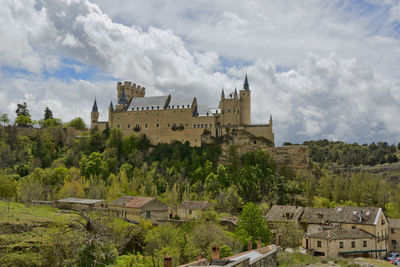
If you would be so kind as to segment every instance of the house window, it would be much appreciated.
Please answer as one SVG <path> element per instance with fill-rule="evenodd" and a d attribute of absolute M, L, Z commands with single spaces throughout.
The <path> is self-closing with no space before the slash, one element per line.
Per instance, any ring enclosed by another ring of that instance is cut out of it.
<path fill-rule="evenodd" d="M 192 214 L 192 210 L 189 210 L 189 214 L 191 215 Z"/>
<path fill-rule="evenodd" d="M 159 123 L 156 123 L 156 127 L 159 128 Z"/>
<path fill-rule="evenodd" d="M 339 248 L 343 248 L 344 246 L 344 242 L 339 242 Z"/>
<path fill-rule="evenodd" d="M 146 211 L 146 219 L 151 219 L 151 211 Z"/>
<path fill-rule="evenodd" d="M 382 219 L 381 221 L 381 225 L 384 225 L 385 224 L 385 220 Z"/>
<path fill-rule="evenodd" d="M 367 241 L 365 239 L 363 242 L 363 247 L 367 247 Z"/>
<path fill-rule="evenodd" d="M 356 229 L 356 226 L 354 225 L 350 228 L 355 229 Z"/>
<path fill-rule="evenodd" d="M 395 234 L 395 229 L 393 228 L 391 228 L 391 233 L 394 234 Z"/>
<path fill-rule="evenodd" d="M 322 244 L 322 242 L 321 241 L 317 241 L 317 247 L 320 248 L 321 248 Z"/>
<path fill-rule="evenodd" d="M 351 247 L 354 248 L 355 248 L 355 241 L 351 241 Z"/>

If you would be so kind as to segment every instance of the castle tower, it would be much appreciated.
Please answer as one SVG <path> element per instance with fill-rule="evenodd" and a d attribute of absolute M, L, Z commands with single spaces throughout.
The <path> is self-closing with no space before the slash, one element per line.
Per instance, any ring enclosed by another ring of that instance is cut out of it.
<path fill-rule="evenodd" d="M 243 88 L 240 92 L 240 124 L 244 124 L 246 125 L 251 124 L 251 92 L 249 88 L 248 78 L 246 73 L 246 75 L 244 83 Z"/>
<path fill-rule="evenodd" d="M 98 121 L 99 115 L 97 103 L 96 98 L 95 100 L 92 108 L 91 115 L 91 129 L 93 129 L 96 125 Z"/>

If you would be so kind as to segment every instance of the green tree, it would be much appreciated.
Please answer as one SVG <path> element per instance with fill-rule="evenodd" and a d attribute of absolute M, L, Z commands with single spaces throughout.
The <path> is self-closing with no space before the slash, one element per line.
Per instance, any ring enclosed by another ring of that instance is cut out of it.
<path fill-rule="evenodd" d="M 17 104 L 17 110 L 15 111 L 17 116 L 21 116 L 22 115 L 27 117 L 31 117 L 31 116 L 28 109 L 27 104 L 26 102 L 23 102 L 23 104 Z"/>
<path fill-rule="evenodd" d="M 0 122 L 4 123 L 3 124 L 3 126 L 4 126 L 10 122 L 9 117 L 8 119 L 8 115 L 7 113 L 3 113 L 0 117 Z"/>
<path fill-rule="evenodd" d="M 271 230 L 267 227 L 266 220 L 262 216 L 261 209 L 253 203 L 249 202 L 244 205 L 242 212 L 239 216 L 236 231 L 235 229 L 237 235 L 242 242 L 245 247 L 248 241 L 252 241 L 254 245 L 258 239 L 261 239 L 262 243 L 267 244 L 271 241 Z"/>
<path fill-rule="evenodd" d="M 17 191 L 16 182 L 15 182 L 13 177 L 9 175 L 5 175 L 1 173 L 0 174 L 0 198 L 9 199 L 10 199 L 15 196 Z"/>
<path fill-rule="evenodd" d="M 85 130 L 86 126 L 82 118 L 78 117 L 76 118 L 71 120 L 69 124 L 69 127 L 76 128 L 74 129 L 81 130 Z"/>
<path fill-rule="evenodd" d="M 52 111 L 48 108 L 50 107 L 46 107 L 45 109 L 44 118 L 45 121 L 49 119 L 53 119 L 53 116 Z"/>
<path fill-rule="evenodd" d="M 276 244 L 280 246 L 285 250 L 287 248 L 296 248 L 299 246 L 301 238 L 303 237 L 304 233 L 304 232 L 298 224 L 293 222 L 286 222 L 282 223 L 278 223 L 275 235 L 276 239 Z"/>
<path fill-rule="evenodd" d="M 28 127 L 32 125 L 32 119 L 28 116 L 22 115 L 20 115 L 15 119 L 15 123 L 17 126 Z"/>

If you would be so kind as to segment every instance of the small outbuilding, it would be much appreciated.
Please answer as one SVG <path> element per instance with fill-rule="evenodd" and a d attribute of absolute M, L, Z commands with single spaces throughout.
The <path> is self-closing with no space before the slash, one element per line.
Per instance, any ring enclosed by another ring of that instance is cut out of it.
<path fill-rule="evenodd" d="M 56 204 L 58 208 L 70 209 L 75 210 L 85 210 L 97 208 L 106 208 L 107 206 L 105 200 L 99 199 L 91 199 L 71 198 L 65 198 L 57 201 Z"/>
<path fill-rule="evenodd" d="M 168 208 L 165 204 L 153 197 L 126 196 L 123 196 L 119 198 L 108 204 L 110 210 L 114 210 L 119 217 L 137 222 L 140 222 L 141 219 L 145 219 L 150 220 L 155 223 L 159 220 L 168 220 Z"/>
<path fill-rule="evenodd" d="M 205 210 L 209 207 L 209 202 L 207 201 L 184 201 L 179 207 L 177 211 L 177 215 L 182 219 L 192 219 L 196 218 L 199 214 L 201 212 Z"/>

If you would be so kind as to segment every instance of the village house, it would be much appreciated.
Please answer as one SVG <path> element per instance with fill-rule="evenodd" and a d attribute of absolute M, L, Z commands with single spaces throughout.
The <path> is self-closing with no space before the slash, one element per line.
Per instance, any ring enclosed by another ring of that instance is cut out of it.
<path fill-rule="evenodd" d="M 108 204 L 110 210 L 114 210 L 119 217 L 137 222 L 140 222 L 141 219 L 151 220 L 152 223 L 157 223 L 158 220 L 168 220 L 168 207 L 160 201 L 153 197 L 124 196 L 123 196 Z"/>
<path fill-rule="evenodd" d="M 307 242 L 308 250 L 312 251 L 315 256 L 337 257 L 340 256 L 355 255 L 359 256 L 370 257 L 369 253 L 375 250 L 375 236 L 361 229 L 349 229 L 333 228 L 307 235 Z"/>
<path fill-rule="evenodd" d="M 221 266 L 230 267 L 273 267 L 278 266 L 278 261 L 277 257 L 278 251 L 276 246 L 272 245 L 264 247 L 261 246 L 261 242 L 258 242 L 257 249 L 252 249 L 251 245 L 249 245 L 248 250 L 244 252 L 228 257 L 220 259 L 220 251 L 218 246 L 213 246 L 211 253 L 211 260 L 209 260 L 204 257 L 204 253 L 200 253 L 198 257 L 197 261 L 178 266 L 179 267 L 206 267 L 204 266 L 211 267 Z M 171 258 L 167 255 L 164 259 L 164 267 L 172 267 L 172 262 Z"/>
<path fill-rule="evenodd" d="M 388 233 L 389 237 L 389 251 L 392 252 L 399 252 L 400 248 L 400 219 L 389 219 L 391 218 L 388 219 L 389 223 L 389 229 Z"/>
<path fill-rule="evenodd" d="M 207 201 L 183 201 L 181 205 L 179 207 L 177 211 L 177 215 L 178 215 L 180 219 L 193 219 L 197 217 L 202 211 L 206 210 L 209 206 L 209 202 Z"/>
<path fill-rule="evenodd" d="M 105 200 L 97 199 L 91 199 L 71 198 L 65 198 L 57 201 L 56 204 L 57 207 L 60 208 L 75 210 L 87 210 L 97 208 L 106 208 L 107 206 Z"/>
<path fill-rule="evenodd" d="M 292 206 L 280 206 L 274 205 L 265 217 L 272 230 L 277 223 L 288 222 L 298 222 L 303 229 L 305 233 L 302 243 L 303 247 L 310 250 L 314 250 L 315 246 L 311 243 L 318 241 L 322 242 L 322 237 L 326 237 L 331 231 L 352 230 L 359 229 L 373 236 L 372 245 L 367 243 L 367 247 L 361 246 L 361 238 L 368 239 L 366 234 L 360 234 L 358 240 L 350 240 L 350 243 L 354 241 L 355 247 L 351 246 L 347 246 L 348 250 L 342 249 L 337 251 L 342 255 L 364 254 L 368 252 L 370 257 L 382 258 L 388 249 L 388 227 L 389 223 L 381 208 L 375 207 L 347 207 L 325 208 L 298 207 Z M 329 246 L 325 246 L 326 251 L 323 252 L 324 247 L 319 247 L 315 254 L 324 253 L 328 253 Z M 345 243 L 345 240 L 339 240 L 343 232 L 340 232 L 335 240 L 340 246 L 340 242 Z"/>

